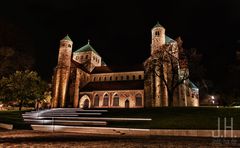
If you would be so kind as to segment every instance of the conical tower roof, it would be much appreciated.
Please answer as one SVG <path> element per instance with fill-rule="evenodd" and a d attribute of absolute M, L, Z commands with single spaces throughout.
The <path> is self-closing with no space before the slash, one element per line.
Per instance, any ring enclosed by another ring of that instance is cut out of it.
<path fill-rule="evenodd" d="M 158 21 L 157 23 L 153 28 L 159 27 L 163 27 Z"/>
<path fill-rule="evenodd" d="M 61 40 L 65 40 L 72 41 L 68 34 Z"/>

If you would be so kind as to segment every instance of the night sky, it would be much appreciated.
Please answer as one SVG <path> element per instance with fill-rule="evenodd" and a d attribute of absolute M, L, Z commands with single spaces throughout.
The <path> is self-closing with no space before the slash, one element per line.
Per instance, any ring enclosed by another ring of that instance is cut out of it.
<path fill-rule="evenodd" d="M 39 0 L 27 0 L 23 1 L 9 0 L 5 3 L 1 2 L 0 17 L 0 25 L 4 26 L 0 34 L 2 40 L 1 44 L 17 46 L 19 50 L 30 53 L 36 60 L 35 70 L 37 70 L 44 79 L 51 79 L 53 69 L 56 65 L 57 61 L 59 41 L 68 33 L 74 43 L 73 51 L 85 45 L 90 38 L 90 43 L 101 56 L 108 65 L 132 65 L 142 63 L 150 54 L 151 32 L 151 28 L 158 22 L 165 27 L 167 35 L 174 39 L 181 35 L 185 48 L 195 48 L 204 55 L 203 62 L 208 69 L 208 77 L 218 79 L 224 76 L 224 68 L 228 65 L 234 62 L 234 54 L 237 47 L 237 42 L 240 38 L 240 1 L 236 0 L 235 1 L 227 0 L 223 1 L 217 0 L 164 0 L 152 1 L 148 0 L 144 1 L 136 0 L 121 1 L 99 0 L 92 1 L 88 0 L 64 0 Z"/>

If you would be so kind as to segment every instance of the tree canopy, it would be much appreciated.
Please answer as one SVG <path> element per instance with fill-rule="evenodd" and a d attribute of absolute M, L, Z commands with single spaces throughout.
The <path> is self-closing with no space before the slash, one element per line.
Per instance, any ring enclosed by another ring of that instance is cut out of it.
<path fill-rule="evenodd" d="M 19 104 L 19 110 L 21 110 L 23 104 L 27 104 L 36 100 L 36 99 L 40 99 L 44 98 L 44 93 L 47 88 L 47 83 L 40 78 L 37 73 L 37 72 L 27 70 L 25 71 L 17 71 L 13 74 L 12 74 L 7 77 L 3 77 L 0 81 L 0 101 L 6 102 L 9 101 L 17 101 Z"/>

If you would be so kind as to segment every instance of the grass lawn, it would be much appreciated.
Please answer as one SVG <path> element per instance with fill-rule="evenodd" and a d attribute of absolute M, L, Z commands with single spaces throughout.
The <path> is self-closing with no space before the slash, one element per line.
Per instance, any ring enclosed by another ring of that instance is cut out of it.
<path fill-rule="evenodd" d="M 218 129 L 218 117 L 220 117 L 220 125 L 221 129 L 224 129 L 224 117 L 228 118 L 227 119 L 227 126 L 231 126 L 230 119 L 233 116 L 233 129 L 237 129 L 240 130 L 240 108 L 225 108 L 221 107 L 219 108 L 201 107 L 197 108 L 191 107 L 183 107 L 169 108 L 162 108 L 140 109 L 109 109 L 109 112 L 104 115 L 110 117 L 136 117 L 151 118 L 153 121 L 131 122 L 110 122 L 109 125 L 110 126 L 131 127 L 140 128 L 165 129 Z"/>
<path fill-rule="evenodd" d="M 10 110 L 8 111 L 0 111 L 0 123 L 2 123 L 13 124 L 13 128 L 16 129 L 31 129 L 30 125 L 29 125 L 24 122 L 21 114 L 27 111 L 20 111 L 14 110 L 10 111 Z"/>
<path fill-rule="evenodd" d="M 165 107 L 161 108 L 139 109 L 108 109 L 108 112 L 103 114 L 103 117 L 125 117 L 125 118 L 129 117 L 150 118 L 153 120 L 151 121 L 128 121 L 108 122 L 108 126 L 117 127 L 126 127 L 141 128 L 164 129 L 218 129 L 218 117 L 220 117 L 221 128 L 224 129 L 224 117 L 228 118 L 227 119 L 227 126 L 230 126 L 230 118 L 233 117 L 233 129 L 237 129 L 240 130 L 240 108 L 227 108 L 219 107 L 221 108 L 203 107 L 196 108 L 186 107 L 182 107 L 170 108 Z M 15 129 L 30 129 L 30 126 L 24 123 L 21 115 L 24 111 L 21 112 L 17 111 L 0 111 L 0 123 L 6 123 L 13 124 Z"/>

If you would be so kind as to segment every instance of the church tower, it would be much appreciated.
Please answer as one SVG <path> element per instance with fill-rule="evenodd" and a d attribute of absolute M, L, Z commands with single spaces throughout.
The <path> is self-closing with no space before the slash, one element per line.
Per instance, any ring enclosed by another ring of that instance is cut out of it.
<path fill-rule="evenodd" d="M 155 72 L 154 71 L 151 77 L 153 85 L 151 89 L 153 94 L 152 106 L 157 107 L 164 106 L 168 106 L 167 93 L 167 89 L 164 83 L 160 78 L 160 77 L 155 74 Z M 152 36 L 151 49 L 151 54 L 153 54 L 158 50 L 166 43 L 165 40 L 166 36 L 165 35 L 165 28 L 161 25 L 158 23 L 152 28 L 151 32 Z M 162 74 L 162 71 L 166 77 L 167 75 L 167 66 L 168 65 L 164 64 L 163 69 L 159 70 L 159 69 L 155 71 L 159 73 L 157 74 L 160 75 Z"/>
<path fill-rule="evenodd" d="M 160 47 L 165 44 L 165 28 L 161 25 L 158 23 L 152 28 L 152 37 L 151 50 L 151 54 L 155 53 L 153 52 L 155 51 Z"/>
<path fill-rule="evenodd" d="M 67 106 L 66 105 L 66 93 L 69 79 L 70 73 L 71 62 L 72 54 L 72 47 L 73 43 L 69 36 L 68 35 L 61 40 L 60 41 L 59 53 L 58 58 L 58 63 L 56 67 L 54 72 L 53 83 L 53 91 L 52 108 L 63 107 Z"/>

